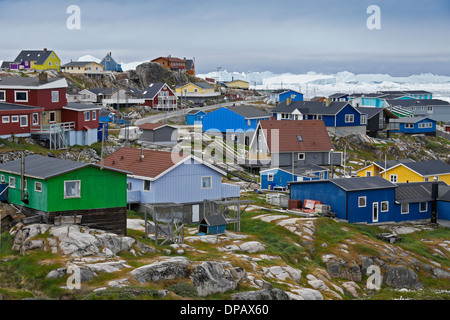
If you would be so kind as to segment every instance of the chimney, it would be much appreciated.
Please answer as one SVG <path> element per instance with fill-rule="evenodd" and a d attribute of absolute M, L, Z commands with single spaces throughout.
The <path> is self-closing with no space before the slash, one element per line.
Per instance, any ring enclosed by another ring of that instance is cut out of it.
<path fill-rule="evenodd" d="M 141 162 L 144 158 L 144 150 L 142 146 L 141 149 L 141 153 L 140 160 Z"/>
<path fill-rule="evenodd" d="M 48 77 L 46 72 L 42 71 L 44 72 L 39 73 L 39 83 L 46 83 L 48 81 Z"/>
<path fill-rule="evenodd" d="M 286 100 L 286 105 L 290 105 L 291 103 L 291 99 L 289 96 Z"/>
<path fill-rule="evenodd" d="M 47 52 L 47 48 L 44 48 L 43 51 L 46 52 Z"/>

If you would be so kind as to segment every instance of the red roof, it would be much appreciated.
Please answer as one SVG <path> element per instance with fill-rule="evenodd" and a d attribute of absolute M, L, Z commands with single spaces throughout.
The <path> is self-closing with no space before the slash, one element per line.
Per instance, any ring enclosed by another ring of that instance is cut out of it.
<path fill-rule="evenodd" d="M 121 148 L 103 160 L 104 167 L 105 166 L 131 172 L 134 175 L 148 177 L 152 178 L 156 177 L 188 157 L 190 156 L 165 151 L 131 148 Z M 141 160 L 141 151 L 144 157 Z"/>
<path fill-rule="evenodd" d="M 160 123 L 145 123 L 143 124 L 138 126 L 140 129 L 145 130 L 153 130 L 160 127 L 164 126 L 164 124 Z"/>
<path fill-rule="evenodd" d="M 275 142 L 272 147 L 272 136 L 274 139 L 276 134 L 278 133 L 278 137 L 279 152 L 296 152 L 319 151 L 330 151 L 333 147 L 323 120 L 262 120 L 260 123 L 270 151 L 275 152 L 271 147 L 276 148 Z"/>

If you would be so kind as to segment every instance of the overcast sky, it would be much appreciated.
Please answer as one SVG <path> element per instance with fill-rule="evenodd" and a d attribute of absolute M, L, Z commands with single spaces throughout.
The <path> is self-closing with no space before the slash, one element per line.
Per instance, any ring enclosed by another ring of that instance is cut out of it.
<path fill-rule="evenodd" d="M 108 52 L 112 52 L 114 58 L 121 62 L 147 61 L 160 56 L 170 55 L 182 58 L 195 58 L 198 73 L 214 72 L 219 66 L 228 71 L 263 71 L 301 73 L 312 71 L 326 73 L 345 71 L 356 73 L 385 73 L 395 76 L 404 76 L 423 73 L 450 75 L 450 0 L 277 0 L 172 0 L 146 1 L 130 0 L 126 1 L 28 0 L 6 1 L 0 0 L 0 26 L 3 35 L 0 50 L 0 60 L 13 60 L 22 49 L 38 49 L 47 48 L 55 51 L 64 63 L 75 60 L 84 55 L 91 55 L 101 59 Z M 71 15 L 65 12 L 70 5 L 78 5 L 81 11 L 80 29 L 70 30 L 65 23 Z M 371 16 L 366 9 L 371 5 L 377 5 L 381 11 L 380 29 L 368 30 L 366 23 Z"/>

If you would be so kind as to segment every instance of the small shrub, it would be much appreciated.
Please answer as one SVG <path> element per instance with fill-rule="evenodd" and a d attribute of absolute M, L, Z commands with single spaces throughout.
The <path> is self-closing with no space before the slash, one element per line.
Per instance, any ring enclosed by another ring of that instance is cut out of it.
<path fill-rule="evenodd" d="M 194 286 L 190 284 L 185 282 L 181 282 L 173 285 L 169 288 L 169 290 L 180 296 L 185 297 L 197 298 L 198 294 L 197 290 Z"/>

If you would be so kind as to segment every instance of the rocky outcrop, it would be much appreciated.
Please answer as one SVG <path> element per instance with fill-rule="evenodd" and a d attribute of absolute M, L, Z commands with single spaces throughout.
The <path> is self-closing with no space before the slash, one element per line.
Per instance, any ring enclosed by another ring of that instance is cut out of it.
<path fill-rule="evenodd" d="M 184 278 L 188 276 L 188 268 L 190 264 L 189 258 L 181 257 L 175 257 L 162 261 L 154 262 L 154 263 L 137 268 L 130 272 L 130 276 L 134 279 L 141 284 L 145 284 L 147 281 L 152 282 L 163 280 L 171 280 L 175 279 Z"/>
<path fill-rule="evenodd" d="M 236 293 L 236 294 L 231 294 L 232 300 L 290 300 L 289 296 L 287 293 L 280 289 L 264 289 L 262 290 Z"/>
<path fill-rule="evenodd" d="M 423 285 L 419 282 L 417 274 L 413 271 L 405 266 L 388 266 L 386 273 L 385 279 L 385 283 L 390 286 L 397 288 L 418 289 L 423 289 Z"/>
<path fill-rule="evenodd" d="M 200 296 L 205 296 L 216 293 L 222 293 L 236 288 L 238 283 L 229 270 L 225 270 L 222 264 L 217 262 L 206 261 L 201 263 L 200 265 L 195 266 L 194 270 L 191 273 L 190 277 Z M 239 275 L 236 271 L 235 275 L 242 279 L 243 275 Z"/>

